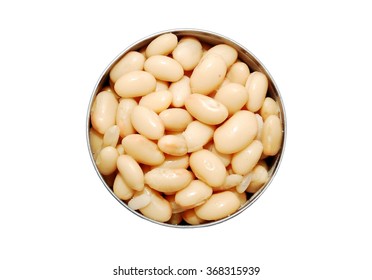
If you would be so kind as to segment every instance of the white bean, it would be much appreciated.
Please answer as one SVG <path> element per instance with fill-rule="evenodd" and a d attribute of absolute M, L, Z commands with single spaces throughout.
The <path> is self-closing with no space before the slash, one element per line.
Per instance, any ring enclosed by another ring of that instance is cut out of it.
<path fill-rule="evenodd" d="M 159 116 L 163 123 L 165 127 L 165 129 L 169 131 L 180 132 L 184 131 L 189 124 L 193 121 L 193 119 L 189 112 L 183 109 L 179 108 L 172 108 L 165 110 L 160 113 Z"/>
<path fill-rule="evenodd" d="M 236 60 L 238 55 L 237 51 L 232 47 L 228 45 L 224 44 L 219 44 L 215 46 L 214 46 L 207 51 L 206 55 L 213 53 L 214 54 L 220 55 L 223 59 L 225 61 L 227 68 L 231 66 Z"/>
<path fill-rule="evenodd" d="M 175 82 L 181 79 L 184 75 L 184 71 L 181 65 L 175 60 L 169 57 L 162 55 L 153 55 L 146 60 L 144 64 L 144 69 L 148 72 L 152 74 L 155 78 L 164 81 Z"/>
<path fill-rule="evenodd" d="M 177 46 L 173 51 L 172 54 L 173 58 L 179 62 L 182 66 L 185 71 L 189 71 L 194 69 L 199 62 L 202 56 L 202 46 L 198 39 L 197 39 L 193 37 L 183 37 L 179 42 Z"/>
<path fill-rule="evenodd" d="M 113 191 L 116 196 L 120 199 L 123 200 L 127 200 L 131 198 L 134 194 L 134 190 L 127 185 L 120 173 L 118 173 L 115 178 L 113 185 Z"/>
<path fill-rule="evenodd" d="M 104 135 L 103 140 L 102 147 L 113 146 L 111 147 L 116 147 L 119 139 L 120 130 L 118 126 L 116 125 L 114 125 L 106 130 Z"/>
<path fill-rule="evenodd" d="M 178 42 L 178 40 L 177 36 L 171 33 L 167 33 L 159 36 L 150 42 L 146 49 L 146 57 L 150 57 L 154 55 L 167 55 L 171 53 L 176 47 Z"/>
<path fill-rule="evenodd" d="M 126 184 L 134 190 L 139 191 L 143 190 L 144 186 L 144 175 L 142 170 L 138 163 L 130 156 L 128 155 L 120 155 L 117 159 L 117 167 Z"/>
<path fill-rule="evenodd" d="M 186 154 L 188 150 L 186 141 L 182 135 L 177 136 L 175 135 L 166 135 L 162 137 L 161 137 L 158 142 L 158 146 L 160 150 L 167 154 L 175 156 L 182 156 Z"/>
<path fill-rule="evenodd" d="M 155 77 L 151 74 L 145 71 L 131 71 L 121 76 L 115 83 L 114 88 L 116 93 L 120 96 L 126 98 L 136 97 L 143 96 L 154 91 L 156 87 L 156 81 Z"/>
<path fill-rule="evenodd" d="M 235 153 L 240 151 L 250 144 L 256 136 L 257 132 L 257 121 L 255 116 L 252 112 L 246 111 L 238 111 L 223 124 L 217 128 L 214 134 L 214 141 L 216 149 L 220 152 L 226 154 L 230 154 Z"/>
<path fill-rule="evenodd" d="M 147 95 L 142 97 L 139 103 L 140 106 L 143 106 L 148 108 L 152 110 L 156 113 L 159 113 L 163 111 L 169 107 L 172 101 L 172 94 L 170 91 L 166 90 L 159 90 L 161 91 L 156 91 Z"/>
<path fill-rule="evenodd" d="M 145 137 L 141 135 L 137 134 L 131 134 L 122 139 L 122 144 L 124 148 L 125 153 L 133 157 L 137 162 L 148 165 L 153 166 L 159 165 L 163 163 L 165 158 L 163 152 L 161 152 L 156 144 Z"/>
<path fill-rule="evenodd" d="M 159 222 L 166 222 L 171 218 L 172 214 L 172 210 L 169 202 L 158 193 L 158 192 L 147 187 L 145 187 L 146 190 L 151 193 L 151 202 L 146 206 L 138 210 L 143 214 L 143 215 L 149 218 Z"/>
<path fill-rule="evenodd" d="M 235 174 L 236 173 L 242 175 L 244 175 L 251 171 L 256 165 L 260 159 L 263 150 L 263 146 L 261 142 L 257 140 L 255 140 L 245 148 L 239 152 L 233 155 L 231 163 L 232 168 Z"/>
<path fill-rule="evenodd" d="M 141 191 L 139 191 L 135 193 L 131 200 L 128 201 L 128 205 L 131 209 L 136 210 L 143 208 L 150 204 L 152 196 L 148 188 L 145 188 Z"/>
<path fill-rule="evenodd" d="M 110 71 L 110 78 L 111 82 L 115 83 L 121 76 L 129 72 L 139 70 L 143 70 L 143 66 L 145 61 L 145 59 L 144 55 L 139 52 L 135 51 L 130 51 L 121 58 Z"/>
<path fill-rule="evenodd" d="M 169 90 L 172 94 L 173 95 L 172 100 L 172 106 L 177 108 L 182 107 L 185 105 L 185 100 L 189 97 L 191 93 L 190 82 L 190 78 L 186 76 L 183 76 L 179 81 L 175 82 L 174 82 L 169 86 Z"/>
<path fill-rule="evenodd" d="M 268 180 L 268 172 L 265 167 L 261 166 L 263 165 L 258 165 L 252 170 L 251 174 L 252 173 L 251 181 L 246 191 L 250 193 L 254 193 L 258 191 Z"/>
<path fill-rule="evenodd" d="M 276 155 L 279 151 L 281 147 L 283 139 L 283 135 L 281 122 L 278 116 L 274 115 L 270 115 L 265 121 L 263 126 L 262 135 L 263 153 L 268 156 L 272 156 Z"/>
<path fill-rule="evenodd" d="M 243 85 L 236 83 L 231 82 L 220 88 L 217 92 L 214 98 L 225 106 L 228 110 L 229 115 L 231 115 L 237 112 L 238 111 L 247 103 L 248 99 L 248 93 L 246 89 Z"/>
<path fill-rule="evenodd" d="M 104 175 L 109 175 L 115 172 L 116 170 L 116 163 L 118 156 L 119 156 L 117 150 L 113 147 L 109 146 L 104 148 L 99 152 L 99 153 L 96 160 L 96 165 L 100 173 Z"/>
<path fill-rule="evenodd" d="M 116 119 L 116 123 L 118 126 L 120 130 L 120 137 L 124 137 L 128 135 L 136 133 L 136 132 L 132 125 L 130 118 L 133 108 L 137 106 L 137 102 L 134 99 L 130 98 L 124 98 L 120 99 L 119 104 L 117 110 Z"/>
<path fill-rule="evenodd" d="M 189 96 L 185 101 L 185 106 L 188 111 L 193 117 L 202 122 L 209 125 L 216 125 L 222 123 L 228 116 L 228 111 L 226 107 L 220 102 L 208 96 L 200 94 L 194 93 Z"/>
<path fill-rule="evenodd" d="M 214 194 L 202 205 L 195 208 L 195 212 L 198 217 L 205 220 L 218 220 L 227 217 L 235 212 L 239 209 L 240 205 L 240 201 L 236 195 L 232 192 L 228 191 L 218 193 Z"/>
<path fill-rule="evenodd" d="M 118 102 L 112 92 L 107 91 L 103 91 L 98 93 L 93 103 L 91 110 L 91 122 L 92 126 L 95 130 L 101 134 L 104 134 L 107 129 L 115 124 L 116 110 L 117 112 Z"/>
<path fill-rule="evenodd" d="M 212 187 L 216 187 L 220 186 L 224 183 L 226 176 L 226 168 L 218 157 L 214 154 L 207 150 L 203 149 L 196 152 L 193 152 L 190 157 L 190 166 L 193 172 L 198 179 L 206 183 Z"/>
<path fill-rule="evenodd" d="M 250 71 L 248 67 L 244 62 L 238 61 L 239 62 L 235 62 L 229 69 L 226 75 L 226 76 L 230 81 L 234 83 L 238 83 L 244 86 L 245 86 L 247 80 L 250 73 Z"/>
<path fill-rule="evenodd" d="M 193 176 L 191 172 L 185 169 L 158 168 L 155 168 L 145 174 L 145 182 L 152 188 L 158 191 L 163 192 L 175 192 L 184 188 L 190 183 L 193 178 Z"/>
<path fill-rule="evenodd" d="M 256 71 L 252 73 L 251 73 L 248 78 L 245 86 L 246 86 L 248 93 L 248 101 L 246 105 L 247 109 L 251 111 L 252 112 L 256 112 L 260 109 L 263 104 L 264 100 L 265 99 L 268 87 L 268 82 L 267 78 L 263 73 Z"/>
<path fill-rule="evenodd" d="M 264 120 L 266 120 L 268 116 L 273 115 L 279 115 L 279 107 L 276 101 L 270 97 L 266 97 L 261 108 L 259 112 L 263 119 Z"/>
<path fill-rule="evenodd" d="M 136 131 L 149 139 L 154 140 L 160 139 L 164 134 L 164 129 L 165 131 L 164 125 L 161 120 L 159 116 L 153 111 L 143 106 L 139 105 L 132 109 L 131 118 L 131 122 Z"/>
<path fill-rule="evenodd" d="M 181 190 L 176 193 L 175 198 L 175 202 L 180 205 L 180 206 L 185 207 L 195 206 L 203 202 L 211 196 L 213 192 L 212 188 L 203 182 L 199 180 L 193 180 L 188 186 Z"/>
<path fill-rule="evenodd" d="M 195 68 L 192 73 L 190 79 L 190 84 L 192 93 L 197 93 L 206 95 L 218 88 L 218 87 L 223 81 L 225 77 L 227 69 L 226 63 L 221 56 L 214 54 L 208 54 L 203 58 Z"/>
<path fill-rule="evenodd" d="M 213 126 L 207 125 L 198 121 L 193 121 L 188 125 L 186 129 L 182 134 L 185 138 L 188 149 L 188 152 L 194 152 L 202 149 L 205 144 L 206 144 L 212 139 L 215 127 Z"/>

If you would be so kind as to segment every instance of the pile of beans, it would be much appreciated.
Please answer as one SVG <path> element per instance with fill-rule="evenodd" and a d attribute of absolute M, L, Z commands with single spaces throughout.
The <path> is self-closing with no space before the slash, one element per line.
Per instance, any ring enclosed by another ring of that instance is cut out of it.
<path fill-rule="evenodd" d="M 271 160 L 281 149 L 283 136 L 279 104 L 272 98 L 267 96 L 268 80 L 264 74 L 257 71 L 251 72 L 247 64 L 239 60 L 237 50 L 226 44 L 210 45 L 191 36 L 178 37 L 170 32 L 154 38 L 147 46 L 136 51 L 128 51 L 110 70 L 109 81 L 95 97 L 91 109 L 90 146 L 97 168 L 116 196 L 131 208 L 156 221 L 174 224 L 200 224 L 225 218 L 234 213 L 246 203 L 248 197 L 259 190 L 268 180 Z"/>

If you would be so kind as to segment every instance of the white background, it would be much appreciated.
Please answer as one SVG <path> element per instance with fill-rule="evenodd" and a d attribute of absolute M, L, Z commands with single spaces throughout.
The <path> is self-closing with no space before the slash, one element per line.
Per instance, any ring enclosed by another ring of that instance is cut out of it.
<path fill-rule="evenodd" d="M 207 266 L 261 266 L 261 273 L 255 277 L 230 277 L 237 279 L 372 279 L 371 178 L 371 66 L 372 62 L 371 13 L 369 1 L 231 1 L 1 1 L 0 8 L 1 42 L 0 63 L 1 74 L 0 139 L 1 188 L 0 192 L 0 279 L 142 279 L 112 275 L 112 270 L 118 266 L 193 268 L 205 270 Z M 95 84 L 105 67 L 125 48 L 144 37 L 171 28 L 194 28 L 210 30 L 224 35 L 244 45 L 261 60 L 274 78 L 281 92 L 287 112 L 288 132 L 285 154 L 280 168 L 270 187 L 254 205 L 235 218 L 216 226 L 190 230 L 174 229 L 153 224 L 137 217 L 122 207 L 102 185 L 89 158 L 85 134 L 86 116 L 89 100 Z M 209 279 L 201 274 L 195 277 L 163 277 L 158 279 Z"/>

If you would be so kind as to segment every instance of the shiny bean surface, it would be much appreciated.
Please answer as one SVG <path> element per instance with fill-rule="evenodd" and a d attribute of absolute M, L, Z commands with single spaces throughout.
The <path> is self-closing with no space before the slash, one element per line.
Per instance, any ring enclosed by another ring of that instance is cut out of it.
<path fill-rule="evenodd" d="M 224 165 L 218 157 L 214 154 L 207 150 L 203 149 L 192 153 L 190 157 L 190 165 L 191 169 L 197 178 L 212 187 L 216 187 L 220 186 L 224 183 L 226 176 L 226 169 Z"/>
<path fill-rule="evenodd" d="M 227 217 L 235 212 L 239 209 L 241 203 L 238 197 L 232 192 L 228 191 L 218 193 L 214 194 L 202 205 L 195 208 L 195 214 L 200 218 L 206 220 L 218 220 Z"/>
<path fill-rule="evenodd" d="M 115 83 L 114 88 L 116 93 L 120 96 L 126 98 L 136 97 L 143 96 L 150 93 L 154 91 L 156 87 L 156 80 L 154 76 L 150 73 L 145 71 L 131 71 L 121 76 Z"/>
<path fill-rule="evenodd" d="M 137 132 L 151 140 L 157 140 L 161 138 L 164 134 L 165 127 L 160 118 L 155 112 L 148 108 L 143 106 L 137 105 L 139 106 L 134 107 L 131 114 L 131 122 L 133 126 Z"/>
<path fill-rule="evenodd" d="M 184 71 L 181 65 L 175 60 L 167 56 L 161 55 L 155 55 L 150 57 L 145 61 L 144 65 L 144 69 L 148 72 L 152 74 L 155 78 L 164 81 L 175 82 L 181 79 L 184 75 Z"/>
<path fill-rule="evenodd" d="M 248 111 L 239 111 L 236 113 L 224 123 L 219 127 L 216 130 L 214 134 L 214 141 L 216 149 L 220 152 L 226 154 L 230 154 L 235 153 L 240 151 L 250 144 L 256 136 L 257 132 L 257 121 L 255 116 L 252 112 Z"/>
<path fill-rule="evenodd" d="M 204 57 L 199 63 L 193 71 L 190 80 L 191 91 L 194 93 L 197 93 L 206 95 L 210 93 L 214 90 L 217 89 L 224 79 L 226 74 L 227 68 L 226 64 L 222 57 L 218 55 L 214 54 L 209 54 Z"/>

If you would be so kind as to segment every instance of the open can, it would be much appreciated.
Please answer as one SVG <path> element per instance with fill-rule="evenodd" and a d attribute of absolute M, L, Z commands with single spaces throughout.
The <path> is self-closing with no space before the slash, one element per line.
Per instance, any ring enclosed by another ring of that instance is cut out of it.
<path fill-rule="evenodd" d="M 261 196 L 271 183 L 278 169 L 283 156 L 286 138 L 286 116 L 282 98 L 278 88 L 269 72 L 259 60 L 246 48 L 238 43 L 222 35 L 209 31 L 194 29 L 175 29 L 171 30 L 167 30 L 151 35 L 136 42 L 123 51 L 106 67 L 95 86 L 89 102 L 88 111 L 86 121 L 86 133 L 88 145 L 88 150 L 94 167 L 103 184 L 114 197 L 121 204 L 128 210 L 140 217 L 154 223 L 166 226 L 180 228 L 195 228 L 215 225 L 235 217 L 244 211 L 256 201 Z M 282 142 L 280 150 L 276 155 L 269 158 L 266 161 L 268 168 L 268 178 L 265 184 L 260 187 L 254 194 L 247 193 L 246 202 L 234 213 L 224 218 L 218 220 L 192 225 L 183 223 L 177 224 L 173 224 L 165 222 L 160 222 L 145 216 L 137 210 L 134 210 L 128 206 L 127 201 L 122 200 L 116 196 L 112 188 L 113 180 L 113 176 L 103 176 L 98 170 L 95 157 L 93 156 L 91 138 L 90 140 L 91 118 L 91 110 L 96 96 L 106 87 L 110 86 L 110 71 L 117 63 L 121 58 L 131 51 L 138 51 L 142 50 L 152 41 L 156 38 L 167 33 L 171 33 L 177 36 L 179 39 L 186 36 L 190 36 L 198 39 L 201 43 L 212 45 L 225 44 L 234 48 L 238 53 L 238 59 L 249 67 L 250 72 L 258 71 L 266 75 L 268 82 L 267 96 L 275 100 L 279 108 L 278 116 L 280 120 L 282 129 Z"/>

